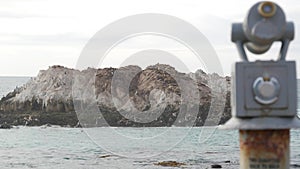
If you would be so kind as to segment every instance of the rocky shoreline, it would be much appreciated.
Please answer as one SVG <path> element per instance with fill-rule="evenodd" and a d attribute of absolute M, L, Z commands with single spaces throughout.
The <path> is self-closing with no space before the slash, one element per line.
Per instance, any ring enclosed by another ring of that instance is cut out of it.
<path fill-rule="evenodd" d="M 207 74 L 200 70 L 188 74 L 179 72 L 169 65 L 157 64 L 146 68 L 143 70 L 137 66 L 127 66 L 119 68 L 108 68 L 100 69 L 90 68 L 81 71 L 60 66 L 53 66 L 46 70 L 41 70 L 37 77 L 32 78 L 24 85 L 7 94 L 0 102 L 0 124 L 15 125 L 39 126 L 47 124 L 76 127 L 74 126 L 90 127 L 103 126 L 107 125 L 114 126 L 141 127 L 145 126 L 150 127 L 173 126 L 179 115 L 180 111 L 185 105 L 181 104 L 183 95 L 182 91 L 191 92 L 195 89 L 192 85 L 196 86 L 196 89 L 199 93 L 199 100 L 193 100 L 193 98 L 185 98 L 193 101 L 191 105 L 198 109 L 197 116 L 192 119 L 192 115 L 187 114 L 187 118 L 176 122 L 176 126 L 186 126 L 190 120 L 195 120 L 194 126 L 210 125 L 210 121 L 217 120 L 217 124 L 224 124 L 230 117 L 230 77 L 222 77 L 216 74 Z M 76 113 L 76 106 L 89 103 L 90 98 L 94 99 L 97 106 L 101 112 L 101 116 L 92 110 L 87 109 L 87 113 Z M 139 119 L 141 113 L 146 122 L 137 122 L 132 119 Z M 127 84 L 130 79 L 129 86 L 126 88 L 119 84 Z M 75 94 L 74 91 L 74 83 L 80 81 L 79 85 L 75 86 Z M 161 114 L 157 114 L 158 110 L 163 107 Z M 217 117 L 211 118 L 208 114 L 212 114 Z M 185 82 L 183 86 L 179 84 Z M 112 84 L 117 86 L 112 88 Z M 142 112 L 147 112 L 146 116 Z M 93 90 L 86 89 L 91 87 Z M 118 79 L 114 77 L 118 75 Z"/>

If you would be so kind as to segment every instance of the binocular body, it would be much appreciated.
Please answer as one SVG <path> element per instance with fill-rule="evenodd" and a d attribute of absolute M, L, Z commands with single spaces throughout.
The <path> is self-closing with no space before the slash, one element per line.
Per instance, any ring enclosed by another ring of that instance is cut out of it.
<path fill-rule="evenodd" d="M 297 84 L 296 73 L 296 66 L 294 61 L 257 61 L 253 62 L 238 62 L 234 64 L 232 75 L 232 95 L 231 99 L 232 107 L 232 115 L 239 118 L 260 117 L 295 117 L 297 110 L 297 92 L 296 88 Z"/>

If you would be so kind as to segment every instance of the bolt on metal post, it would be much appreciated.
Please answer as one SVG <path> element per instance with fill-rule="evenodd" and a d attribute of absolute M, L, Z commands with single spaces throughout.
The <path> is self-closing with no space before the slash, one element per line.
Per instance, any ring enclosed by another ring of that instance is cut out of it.
<path fill-rule="evenodd" d="M 296 65 L 295 61 L 287 61 L 286 56 L 289 44 L 294 38 L 294 23 L 286 21 L 285 13 L 277 4 L 267 1 L 257 3 L 251 7 L 243 23 L 233 23 L 232 28 L 231 39 L 236 45 L 242 61 L 234 64 L 232 74 L 232 89 L 231 94 L 232 118 L 221 128 L 226 129 L 238 129 L 240 142 L 240 169 L 288 169 L 290 165 L 290 128 L 300 128 L 300 121 L 296 118 L 297 113 L 296 74 Z M 249 61 L 244 46 L 253 54 L 262 54 L 267 52 L 275 41 L 281 42 L 281 47 L 278 58 L 274 60 L 263 60 Z"/>

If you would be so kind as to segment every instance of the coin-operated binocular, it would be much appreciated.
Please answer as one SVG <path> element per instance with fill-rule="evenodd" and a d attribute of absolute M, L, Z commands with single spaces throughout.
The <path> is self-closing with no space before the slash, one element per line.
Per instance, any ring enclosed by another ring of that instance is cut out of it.
<path fill-rule="evenodd" d="M 250 9 L 243 23 L 234 23 L 232 26 L 232 32 L 231 36 L 232 40 L 237 46 L 239 54 L 243 61 L 235 63 L 232 73 L 232 114 L 233 118 L 227 123 L 225 127 L 243 129 L 268 129 L 289 128 L 298 127 L 299 124 L 296 117 L 297 113 L 297 107 L 296 70 L 295 61 L 286 61 L 286 56 L 289 44 L 294 38 L 294 24 L 291 22 L 287 22 L 284 12 L 277 4 L 270 2 L 259 2 Z M 275 41 L 281 42 L 281 48 L 279 53 L 279 57 L 275 60 L 250 62 L 246 54 L 245 47 L 251 52 L 255 54 L 262 54 L 268 51 Z"/>
<path fill-rule="evenodd" d="M 289 44 L 294 38 L 294 26 L 292 22 L 287 22 L 284 12 L 277 4 L 270 2 L 259 2 L 250 9 L 243 23 L 236 23 L 232 25 L 232 30 L 231 39 L 237 46 L 239 54 L 243 61 L 234 64 L 232 74 L 232 91 L 231 95 L 232 117 L 222 128 L 225 129 L 239 129 L 240 143 L 240 165 L 241 169 L 260 169 L 264 168 L 281 169 L 289 169 L 289 157 L 290 128 L 300 128 L 300 121 L 297 117 L 297 107 L 296 70 L 295 61 L 286 61 L 286 56 Z M 249 62 L 245 51 L 246 47 L 251 53 L 258 54 L 262 54 L 268 51 L 275 41 L 281 42 L 281 46 L 278 59 Z"/>

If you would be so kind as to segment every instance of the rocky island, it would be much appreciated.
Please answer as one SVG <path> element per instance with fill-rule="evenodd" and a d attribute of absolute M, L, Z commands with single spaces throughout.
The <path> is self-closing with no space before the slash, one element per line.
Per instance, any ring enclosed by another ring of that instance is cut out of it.
<path fill-rule="evenodd" d="M 60 66 L 53 66 L 46 70 L 41 70 L 37 76 L 30 79 L 27 83 L 11 92 L 1 99 L 0 104 L 0 124 L 37 126 L 47 124 L 66 126 L 80 126 L 87 127 L 104 126 L 103 119 L 109 126 L 120 126 L 137 127 L 172 126 L 179 115 L 180 109 L 184 107 L 181 103 L 182 95 L 182 91 L 193 92 L 192 90 L 197 90 L 200 98 L 192 103 L 197 109 L 194 119 L 194 125 L 197 126 L 209 125 L 211 120 L 217 120 L 217 124 L 224 124 L 230 117 L 230 77 L 222 77 L 216 74 L 207 74 L 200 69 L 194 73 L 182 73 L 177 71 L 171 66 L 162 64 L 158 64 L 148 67 L 143 70 L 137 66 L 127 66 L 119 68 L 104 68 L 102 69 L 90 68 L 81 71 Z M 101 113 L 86 109 L 86 113 L 76 113 L 76 106 L 89 103 L 88 98 L 92 98 Z M 138 114 L 143 114 L 144 111 L 148 113 L 144 122 L 133 120 L 139 118 Z M 178 126 L 185 126 L 190 119 L 186 118 L 175 123 Z M 126 87 L 117 84 L 126 84 L 130 84 Z M 215 117 L 208 117 L 211 112 Z M 161 113 L 157 114 L 159 108 Z M 75 81 L 78 84 L 74 87 Z M 91 87 L 91 91 L 86 89 Z M 190 85 L 197 86 L 194 88 Z"/>

